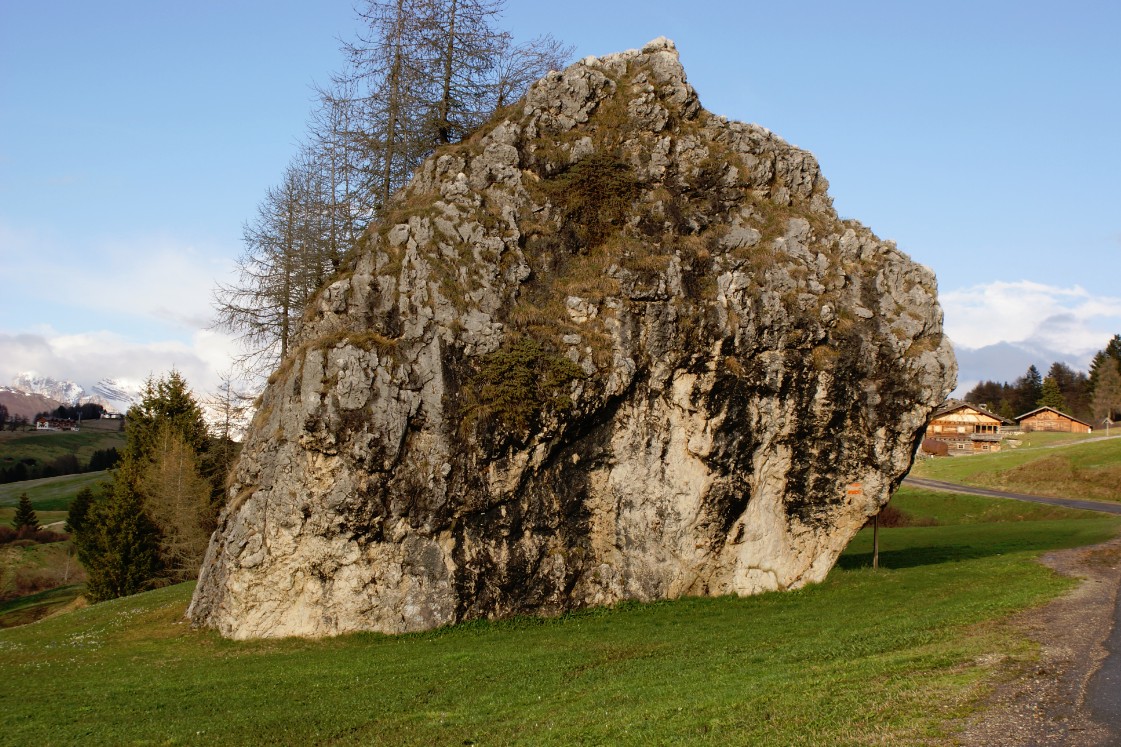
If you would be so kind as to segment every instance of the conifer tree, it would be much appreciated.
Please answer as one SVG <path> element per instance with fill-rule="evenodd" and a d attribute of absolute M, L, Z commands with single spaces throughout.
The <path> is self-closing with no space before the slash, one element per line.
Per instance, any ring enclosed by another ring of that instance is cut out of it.
<path fill-rule="evenodd" d="M 1091 419 L 1089 381 L 1087 375 L 1081 371 L 1077 371 L 1062 362 L 1054 362 L 1048 372 L 1048 376 L 1054 379 L 1057 384 L 1065 405 L 1064 411 L 1078 418 L 1087 420 Z"/>
<path fill-rule="evenodd" d="M 195 399 L 186 381 L 178 371 L 172 370 L 165 378 L 147 380 L 139 402 L 130 408 L 127 415 L 126 443 L 122 458 L 137 460 L 150 455 L 156 446 L 161 427 L 167 423 L 181 434 L 188 445 L 198 453 L 206 449 L 209 434 L 201 408 Z"/>
<path fill-rule="evenodd" d="M 159 531 L 146 514 L 139 486 L 139 476 L 135 463 L 126 460 L 116 472 L 111 490 L 106 497 L 92 504 L 83 527 L 76 537 L 78 558 L 87 571 L 87 597 L 96 602 L 137 593 L 150 587 L 162 570 L 159 552 Z"/>
<path fill-rule="evenodd" d="M 225 502 L 226 481 L 240 450 L 239 436 L 244 433 L 253 411 L 253 395 L 238 387 L 231 372 L 225 372 L 222 376 L 217 390 L 208 397 L 207 406 L 214 415 L 210 445 L 201 465 L 202 474 L 211 484 L 212 521 L 206 525 L 211 532 L 216 526 L 216 518 Z"/>
<path fill-rule="evenodd" d="M 1049 376 L 1043 379 L 1041 390 L 1041 396 L 1037 404 L 1042 407 L 1050 407 L 1062 411 L 1066 411 L 1067 407 L 1058 383 L 1055 378 Z"/>
<path fill-rule="evenodd" d="M 160 581 L 176 581 L 192 577 L 198 570 L 214 513 L 209 482 L 200 474 L 200 461 L 208 446 L 209 436 L 202 412 L 181 375 L 174 371 L 159 380 L 149 379 L 139 403 L 130 408 L 127 418 L 126 442 L 110 488 L 99 498 L 87 495 L 72 508 L 70 523 L 74 530 L 78 556 L 88 572 L 87 594 L 95 601 L 136 593 Z"/>
<path fill-rule="evenodd" d="M 1014 399 L 1013 406 L 1016 411 L 1016 416 L 1022 415 L 1037 407 L 1042 395 L 1042 377 L 1037 367 L 1033 363 L 1023 376 L 1019 377 L 1014 384 Z"/>
<path fill-rule="evenodd" d="M 68 509 L 68 515 L 65 527 L 66 531 L 77 536 L 84 530 L 90 509 L 95 499 L 93 489 L 87 485 L 81 489 L 70 503 Z"/>
<path fill-rule="evenodd" d="M 38 531 L 40 526 L 37 516 L 31 505 L 30 499 L 25 492 L 20 496 L 16 512 L 12 521 L 12 526 L 17 532 L 21 536 Z"/>
<path fill-rule="evenodd" d="M 1107 362 L 1099 370 L 1093 393 L 1092 406 L 1094 418 L 1099 422 L 1107 418 L 1116 421 L 1121 420 L 1121 371 L 1112 358 L 1107 358 Z"/>
<path fill-rule="evenodd" d="M 200 474 L 198 455 L 171 423 L 165 422 L 160 427 L 157 446 L 142 476 L 142 487 L 145 511 L 160 530 L 159 545 L 161 561 L 171 580 L 180 581 L 196 577 L 206 550 L 212 524 L 210 506 L 210 485 Z"/>

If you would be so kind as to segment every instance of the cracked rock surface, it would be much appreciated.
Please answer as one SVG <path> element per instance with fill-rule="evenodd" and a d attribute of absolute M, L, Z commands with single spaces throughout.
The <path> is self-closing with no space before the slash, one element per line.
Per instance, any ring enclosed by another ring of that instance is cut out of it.
<path fill-rule="evenodd" d="M 461 144 L 436 151 L 362 241 L 349 268 L 320 291 L 307 311 L 293 351 L 271 378 L 247 438 L 188 615 L 232 638 L 332 635 L 350 631 L 412 632 L 480 617 L 558 613 L 583 606 L 694 595 L 746 594 L 797 587 L 823 579 L 853 535 L 883 505 L 908 469 L 928 413 L 954 387 L 956 370 L 931 272 L 857 222 L 837 217 L 815 158 L 761 127 L 727 120 L 703 110 L 670 41 L 659 38 L 639 50 L 583 60 L 534 84 L 525 97 Z"/>

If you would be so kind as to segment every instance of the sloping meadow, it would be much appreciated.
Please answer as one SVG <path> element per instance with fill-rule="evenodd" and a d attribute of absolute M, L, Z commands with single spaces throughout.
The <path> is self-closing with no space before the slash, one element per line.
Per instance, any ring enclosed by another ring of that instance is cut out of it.
<path fill-rule="evenodd" d="M 0 634 L 0 686 L 3 738 L 10 743 L 343 744 L 649 744 L 854 745 L 910 743 L 952 734 L 957 718 L 976 709 L 997 671 L 991 661 L 1023 662 L 1035 655 L 1032 647 L 999 622 L 1004 616 L 1057 595 L 1075 582 L 1056 577 L 1034 559 L 1045 550 L 1103 541 L 1118 530 L 1118 519 L 1033 505 L 1009 515 L 997 501 L 903 490 L 891 502 L 901 511 L 938 525 L 881 530 L 881 570 L 870 570 L 870 533 L 860 533 L 825 582 L 794 592 L 620 605 L 547 618 L 478 621 L 428 632 L 395 636 L 364 633 L 317 641 L 291 639 L 235 643 L 190 627 L 183 616 L 193 585 L 174 586 L 76 611 Z"/>

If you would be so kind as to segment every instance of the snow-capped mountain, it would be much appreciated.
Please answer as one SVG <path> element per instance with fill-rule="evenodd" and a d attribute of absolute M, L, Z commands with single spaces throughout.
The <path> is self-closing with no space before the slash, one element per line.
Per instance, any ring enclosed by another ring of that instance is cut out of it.
<path fill-rule="evenodd" d="M 128 379 L 101 379 L 88 391 L 75 382 L 59 380 L 32 372 L 23 372 L 14 378 L 11 390 L 31 395 L 37 395 L 71 406 L 89 403 L 99 404 L 109 412 L 125 413 L 131 405 L 138 401 L 144 384 Z"/>
<path fill-rule="evenodd" d="M 71 406 L 78 404 L 85 391 L 80 385 L 70 381 L 62 381 L 46 376 L 41 376 L 33 371 L 17 374 L 12 384 L 12 389 L 30 394 L 37 394 Z"/>
<path fill-rule="evenodd" d="M 92 386 L 90 392 L 83 401 L 93 402 L 100 404 L 108 410 L 123 413 L 140 399 L 143 388 L 143 383 L 127 379 L 102 379 Z"/>
<path fill-rule="evenodd" d="M 7 411 L 9 418 L 23 417 L 29 420 L 39 413 L 54 411 L 62 402 L 38 393 L 31 393 L 11 387 L 0 386 L 0 403 Z"/>

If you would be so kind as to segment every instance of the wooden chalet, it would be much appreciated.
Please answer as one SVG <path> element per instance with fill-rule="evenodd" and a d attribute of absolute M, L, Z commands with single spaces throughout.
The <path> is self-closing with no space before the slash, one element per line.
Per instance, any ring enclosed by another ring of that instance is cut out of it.
<path fill-rule="evenodd" d="M 924 439 L 933 439 L 947 444 L 950 455 L 999 452 L 1001 448 L 1002 435 L 1001 430 L 1002 426 L 1015 425 L 1013 422 L 980 406 L 952 399 L 934 411 L 925 431 Z"/>
<path fill-rule="evenodd" d="M 79 423 L 74 420 L 58 418 L 53 418 L 41 417 L 36 420 L 35 424 L 36 430 L 67 431 L 79 431 Z"/>
<path fill-rule="evenodd" d="M 1017 418 L 1021 429 L 1026 432 L 1090 433 L 1093 429 L 1090 424 L 1076 418 L 1051 407 L 1043 406 L 1022 415 Z"/>

